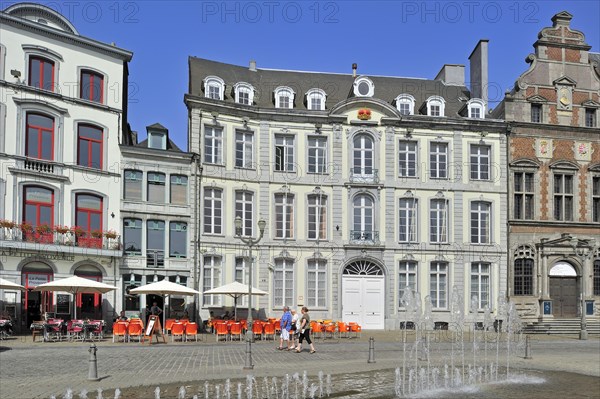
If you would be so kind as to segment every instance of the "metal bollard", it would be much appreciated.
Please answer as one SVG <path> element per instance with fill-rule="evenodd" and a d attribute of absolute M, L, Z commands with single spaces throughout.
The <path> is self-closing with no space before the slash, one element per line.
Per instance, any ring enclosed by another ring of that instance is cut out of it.
<path fill-rule="evenodd" d="M 97 358 L 96 356 L 97 348 L 95 344 L 92 344 L 89 349 L 88 351 L 90 354 L 89 363 L 88 376 L 88 380 L 94 381 L 98 381 L 99 379 L 97 373 Z"/>
<path fill-rule="evenodd" d="M 525 355 L 524 359 L 532 359 L 531 353 L 530 340 L 530 336 L 528 335 L 526 335 Z"/>
<path fill-rule="evenodd" d="M 374 349 L 374 339 L 375 338 L 371 337 L 369 339 L 369 354 L 368 363 L 377 363 L 375 362 Z"/>

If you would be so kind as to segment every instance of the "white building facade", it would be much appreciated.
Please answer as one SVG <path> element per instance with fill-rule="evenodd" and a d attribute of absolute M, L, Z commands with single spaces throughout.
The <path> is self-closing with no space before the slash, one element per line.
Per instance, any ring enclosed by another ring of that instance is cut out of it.
<path fill-rule="evenodd" d="M 74 303 L 69 294 L 42 294 L 31 290 L 41 283 L 74 275 L 114 284 L 118 278 L 118 259 L 121 255 L 119 139 L 127 122 L 127 64 L 132 58 L 131 52 L 81 36 L 66 18 L 46 6 L 23 3 L 11 6 L 0 13 L 0 163 L 2 172 L 0 178 L 0 274 L 6 279 L 25 285 L 27 289 L 24 293 L 4 291 L 0 299 L 22 329 L 48 312 L 67 317 L 77 305 L 77 314 L 87 318 L 108 319 L 112 316 L 116 302 L 116 293 L 101 295 L 79 294 Z"/>
<path fill-rule="evenodd" d="M 456 285 L 467 313 L 474 296 L 476 312 L 496 311 L 499 296 L 505 296 L 507 239 L 506 224 L 506 172 L 499 166 L 506 164 L 506 125 L 500 121 L 484 119 L 486 100 L 472 99 L 464 81 L 464 66 L 446 65 L 434 80 L 257 69 L 253 61 L 248 68 L 190 57 L 190 91 L 185 98 L 189 113 L 189 151 L 200 153 L 203 171 L 197 198 L 200 204 L 199 287 L 201 292 L 234 281 L 248 283 L 248 268 L 254 264 L 252 285 L 270 293 L 254 300 L 254 309 L 259 317 L 279 315 L 283 306 L 308 306 L 313 318 L 355 321 L 369 329 L 398 328 L 403 315 L 402 295 L 408 286 L 432 303 L 435 322 L 449 322 L 451 291 Z M 238 215 L 243 221 L 242 235 L 258 237 L 257 221 L 262 218 L 268 222 L 265 234 L 250 260 L 246 249 L 235 236 L 234 220 Z M 204 313 L 234 305 L 227 297 L 205 296 L 199 300 Z"/>

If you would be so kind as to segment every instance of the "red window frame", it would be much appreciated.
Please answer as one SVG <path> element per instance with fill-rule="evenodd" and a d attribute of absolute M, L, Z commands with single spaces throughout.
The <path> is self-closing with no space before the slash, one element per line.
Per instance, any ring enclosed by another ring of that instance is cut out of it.
<path fill-rule="evenodd" d="M 42 151 L 42 145 L 43 141 L 42 138 L 44 133 L 51 133 L 51 141 L 52 145 L 51 150 L 51 158 L 46 160 L 53 161 L 54 151 L 54 138 L 55 122 L 54 118 L 42 113 L 30 112 L 26 114 L 26 133 L 25 154 L 27 157 L 31 157 L 39 159 L 46 159 L 41 157 Z M 35 125 L 29 122 L 29 116 L 35 115 L 51 119 L 52 121 L 52 130 L 42 126 Z M 29 129 L 33 129 L 32 128 L 37 130 L 38 132 L 37 154 L 31 154 L 28 152 L 29 148 Z"/>
<path fill-rule="evenodd" d="M 86 193 L 76 194 L 75 205 L 75 218 L 77 226 L 81 226 L 79 218 L 79 212 L 85 212 L 87 215 L 87 230 L 83 230 L 87 233 L 87 237 L 91 237 L 90 233 L 95 230 L 103 231 L 103 198 L 99 196 L 92 194 Z M 98 198 L 100 201 L 100 209 L 99 211 L 95 209 L 80 207 L 78 203 L 80 196 L 90 196 Z M 92 214 L 100 215 L 100 225 L 98 229 L 90 229 L 91 219 Z"/>
<path fill-rule="evenodd" d="M 76 276 L 87 279 L 97 282 L 102 282 L 102 276 L 96 276 L 84 275 L 76 273 L 75 274 Z M 98 293 L 91 293 L 91 295 L 94 295 L 94 308 L 99 308 L 102 294 Z M 83 293 L 78 293 L 76 296 L 76 307 L 80 309 L 82 306 L 82 299 Z"/>
<path fill-rule="evenodd" d="M 29 56 L 29 73 L 28 82 L 29 86 L 32 86 L 32 75 L 31 71 L 33 70 L 32 65 L 35 61 L 39 62 L 40 64 L 39 72 L 40 76 L 39 77 L 40 89 L 46 90 L 54 92 L 54 85 L 55 65 L 54 61 L 40 56 Z M 48 64 L 52 65 L 52 80 L 50 83 L 50 89 L 46 88 L 46 84 L 49 83 L 44 81 L 44 64 Z"/>
<path fill-rule="evenodd" d="M 89 70 L 82 70 L 80 76 L 80 98 L 90 101 L 95 102 L 104 103 L 103 91 L 104 87 L 104 76 L 96 72 Z M 100 94 L 99 101 L 94 100 L 95 95 L 94 88 L 94 82 L 97 78 L 100 82 L 99 86 L 100 88 Z M 89 75 L 90 78 L 89 81 L 84 81 L 84 75 Z M 85 94 L 83 89 L 88 88 L 87 97 Z"/>
<path fill-rule="evenodd" d="M 23 294 L 24 298 L 24 310 L 27 311 L 28 307 L 28 297 L 31 290 L 38 286 L 30 286 L 29 281 L 28 274 L 40 275 L 44 275 L 48 276 L 47 282 L 53 281 L 53 273 L 49 272 L 32 272 L 26 271 L 22 273 L 22 282 L 24 279 L 23 285 L 25 286 L 25 290 Z M 54 296 L 54 292 L 46 291 L 41 291 L 41 302 L 46 304 L 46 309 L 52 309 L 54 305 L 53 300 Z"/>
<path fill-rule="evenodd" d="M 45 206 L 49 206 L 51 211 L 50 213 L 51 219 L 49 226 L 54 226 L 54 191 L 45 187 L 41 186 L 30 185 L 24 187 L 23 192 L 23 204 L 22 221 L 27 223 L 26 216 L 26 205 L 32 205 L 36 207 L 36 219 L 34 223 L 32 223 L 33 227 L 36 227 L 40 225 L 40 207 Z M 51 202 L 48 203 L 46 202 L 27 200 L 27 188 L 40 188 L 51 192 L 52 197 Z"/>
<path fill-rule="evenodd" d="M 102 169 L 103 165 L 103 129 L 97 126 L 89 124 L 79 124 L 78 127 L 78 140 L 77 151 L 78 165 L 87 167 L 94 168 Z M 100 131 L 101 135 L 101 139 L 99 140 L 89 137 L 83 137 L 80 128 L 85 127 L 96 129 Z M 92 164 L 92 143 L 100 143 L 100 153 L 99 155 L 100 163 L 97 167 Z M 88 160 L 83 160 L 79 158 L 80 150 L 81 145 L 88 145 Z"/>

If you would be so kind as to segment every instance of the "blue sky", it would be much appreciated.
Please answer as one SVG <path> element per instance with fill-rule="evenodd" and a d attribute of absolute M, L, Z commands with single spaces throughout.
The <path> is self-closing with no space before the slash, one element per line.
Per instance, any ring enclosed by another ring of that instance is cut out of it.
<path fill-rule="evenodd" d="M 550 17 L 564 9 L 574 15 L 571 27 L 583 32 L 593 51 L 600 52 L 600 2 L 583 0 L 561 1 L 337 1 L 299 1 L 270 0 L 238 2 L 208 1 L 96 1 L 40 2 L 59 11 L 70 19 L 82 35 L 106 42 L 115 42 L 118 46 L 135 52 L 130 67 L 130 109 L 129 118 L 132 128 L 145 136 L 145 126 L 159 121 L 170 130 L 171 137 L 182 149 L 186 149 L 187 113 L 183 98 L 188 86 L 188 55 L 245 66 L 254 58 L 259 68 L 284 69 L 350 73 L 352 63 L 358 63 L 358 74 L 434 78 L 444 63 L 466 65 L 468 82 L 468 57 L 479 39 L 489 39 L 490 86 L 502 92 L 490 92 L 490 107 L 494 107 L 505 89 L 512 87 L 516 79 L 527 67 L 524 58 L 535 50 L 532 46 L 542 28 L 551 25 Z M 0 1 L 3 8 L 13 3 Z"/>

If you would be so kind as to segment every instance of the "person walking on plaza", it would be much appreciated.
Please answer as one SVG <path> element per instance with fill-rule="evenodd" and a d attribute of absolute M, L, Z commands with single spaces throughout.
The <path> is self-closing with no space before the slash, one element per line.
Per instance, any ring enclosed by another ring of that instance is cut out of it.
<path fill-rule="evenodd" d="M 311 354 L 316 353 L 316 351 L 310 337 L 310 318 L 307 307 L 302 307 L 301 311 L 302 313 L 300 331 L 299 341 L 298 345 L 296 349 L 296 353 L 300 353 L 302 351 L 301 346 L 304 338 L 306 341 L 310 346 L 311 350 L 310 351 Z"/>
<path fill-rule="evenodd" d="M 299 334 L 300 318 L 295 309 L 292 309 L 290 312 L 292 316 L 292 320 L 290 332 L 290 338 L 288 350 L 293 350 L 296 348 L 298 337 L 299 339 Z"/>
<path fill-rule="evenodd" d="M 281 333 L 280 340 L 280 344 L 277 350 L 283 350 L 289 348 L 290 331 L 292 323 L 292 319 L 291 315 L 289 311 L 289 307 L 285 306 L 283 308 L 283 314 L 280 321 Z M 286 343 L 286 347 L 283 346 L 284 342 Z"/>

